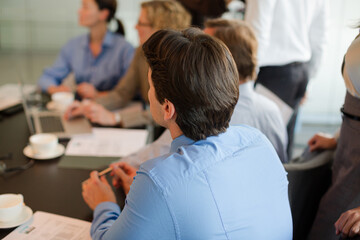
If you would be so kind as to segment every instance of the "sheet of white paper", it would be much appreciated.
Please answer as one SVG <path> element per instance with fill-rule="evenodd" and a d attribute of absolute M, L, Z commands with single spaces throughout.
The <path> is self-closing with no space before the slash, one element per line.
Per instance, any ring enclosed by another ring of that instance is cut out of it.
<path fill-rule="evenodd" d="M 257 84 L 255 90 L 258 93 L 268 98 L 277 104 L 279 108 L 282 115 L 283 120 L 286 125 L 290 119 L 293 113 L 293 109 L 283 101 L 276 95 L 267 88 L 265 87 L 261 84 Z"/>
<path fill-rule="evenodd" d="M 33 215 L 33 218 L 26 223 L 20 226 L 2 240 L 47 240 L 51 239 L 62 240 L 91 240 L 90 231 L 91 223 L 89 222 L 77 219 L 54 214 L 38 211 Z"/>
<path fill-rule="evenodd" d="M 22 99 L 21 98 L 20 86 L 17 84 L 6 84 L 0 87 L 0 111 L 16 105 L 21 103 Z M 25 86 L 24 84 L 24 92 L 25 94 L 29 94 L 34 91 L 35 91 L 36 87 L 35 85 L 26 84 Z"/>
<path fill-rule="evenodd" d="M 93 134 L 89 135 L 81 136 L 76 136 L 71 139 L 67 146 L 65 155 L 80 156 L 87 156 L 110 157 L 119 157 L 126 156 L 137 151 L 145 145 L 147 140 L 148 134 L 148 130 L 107 128 L 106 128 L 93 128 Z"/>

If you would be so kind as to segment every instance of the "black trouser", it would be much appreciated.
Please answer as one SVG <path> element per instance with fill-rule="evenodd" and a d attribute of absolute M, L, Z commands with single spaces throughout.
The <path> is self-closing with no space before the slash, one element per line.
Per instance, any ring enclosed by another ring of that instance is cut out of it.
<path fill-rule="evenodd" d="M 294 112 L 287 124 L 288 142 L 287 152 L 290 160 L 291 159 L 294 137 L 294 131 L 296 120 L 297 115 L 300 102 L 303 97 L 305 93 L 308 82 L 308 64 L 300 62 L 295 62 L 286 65 L 280 66 L 271 66 L 261 67 L 257 78 L 256 83 L 260 83 L 274 93 L 281 99 L 291 107 L 293 108 Z"/>

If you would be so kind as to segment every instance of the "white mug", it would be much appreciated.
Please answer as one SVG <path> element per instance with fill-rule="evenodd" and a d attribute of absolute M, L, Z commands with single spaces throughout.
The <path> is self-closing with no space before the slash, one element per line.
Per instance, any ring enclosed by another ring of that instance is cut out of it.
<path fill-rule="evenodd" d="M 24 203 L 23 195 L 19 194 L 1 194 L 0 197 L 0 222 L 8 222 L 13 220 L 17 218 L 21 213 L 23 209 Z"/>
<path fill-rule="evenodd" d="M 58 92 L 51 95 L 51 97 L 52 101 L 55 103 L 55 107 L 59 110 L 66 110 L 66 109 L 74 100 L 74 94 L 70 92 Z"/>
<path fill-rule="evenodd" d="M 52 134 L 44 133 L 39 133 L 41 134 L 36 134 L 31 136 L 29 139 L 30 145 L 34 154 L 37 155 L 41 155 L 45 156 L 54 153 L 58 144 L 58 139 L 56 135 Z"/>

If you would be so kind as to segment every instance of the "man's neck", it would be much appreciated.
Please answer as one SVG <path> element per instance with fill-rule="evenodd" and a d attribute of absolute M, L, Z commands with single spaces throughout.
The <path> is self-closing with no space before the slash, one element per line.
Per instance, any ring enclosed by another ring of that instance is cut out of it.
<path fill-rule="evenodd" d="M 171 125 L 166 127 L 169 129 L 172 139 L 174 139 L 184 134 L 183 133 L 182 131 L 176 123 L 174 124 L 169 124 Z"/>
<path fill-rule="evenodd" d="M 246 83 L 252 80 L 250 79 L 249 77 L 244 79 L 240 78 L 239 81 L 239 85 L 245 84 Z"/>

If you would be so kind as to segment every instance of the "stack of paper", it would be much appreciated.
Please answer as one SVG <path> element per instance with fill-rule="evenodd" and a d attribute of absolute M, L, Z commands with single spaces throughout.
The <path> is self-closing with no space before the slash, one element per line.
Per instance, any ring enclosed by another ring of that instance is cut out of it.
<path fill-rule="evenodd" d="M 22 99 L 21 100 L 21 95 L 20 86 L 17 84 L 6 84 L 0 87 L 0 111 L 1 111 L 21 103 Z M 28 85 L 24 85 L 24 93 L 26 94 L 30 94 L 30 93 L 35 91 L 36 88 L 35 85 L 30 85 L 26 84 Z"/>
<path fill-rule="evenodd" d="M 93 128 L 93 134 L 89 135 L 81 135 L 73 137 L 68 144 L 65 155 L 78 156 L 86 156 L 109 157 L 121 157 L 126 156 L 137 151 L 142 148 L 146 144 L 148 136 L 148 131 L 146 130 L 123 129 L 113 128 Z"/>

